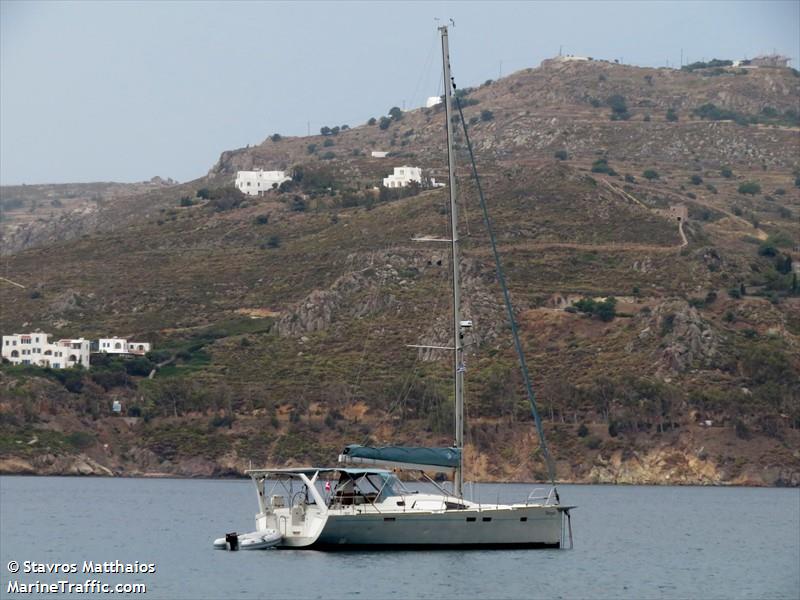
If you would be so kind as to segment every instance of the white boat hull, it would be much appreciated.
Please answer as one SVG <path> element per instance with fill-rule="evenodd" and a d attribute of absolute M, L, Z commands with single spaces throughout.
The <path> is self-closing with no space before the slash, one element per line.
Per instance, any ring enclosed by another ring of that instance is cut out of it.
<path fill-rule="evenodd" d="M 562 535 L 562 512 L 554 507 L 517 507 L 476 511 L 470 510 L 458 510 L 436 513 L 413 513 L 342 515 L 330 515 L 320 535 L 312 546 L 332 549 L 356 546 L 415 547 L 423 546 L 442 547 L 458 546 L 463 547 L 560 547 Z"/>

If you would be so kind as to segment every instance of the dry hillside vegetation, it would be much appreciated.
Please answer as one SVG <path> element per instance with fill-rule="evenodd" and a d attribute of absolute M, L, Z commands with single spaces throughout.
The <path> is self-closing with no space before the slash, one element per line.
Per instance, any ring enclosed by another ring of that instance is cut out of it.
<path fill-rule="evenodd" d="M 452 415 L 448 359 L 440 353 L 408 349 L 407 344 L 448 344 L 448 256 L 443 246 L 411 242 L 416 235 L 447 235 L 446 190 L 372 190 L 396 165 L 413 164 L 444 180 L 442 108 L 436 107 L 377 117 L 374 124 L 334 129 L 306 138 L 271 136 L 257 146 L 224 152 L 206 178 L 127 197 L 66 235 L 17 246 L 3 258 L 4 277 L 26 287 L 0 285 L 3 333 L 41 328 L 58 336 L 128 335 L 153 341 L 157 350 L 146 359 L 100 362 L 87 374 L 4 366 L 0 372 L 0 451 L 6 471 L 202 475 L 237 474 L 252 463 L 331 462 L 345 442 L 450 444 Z M 565 480 L 610 482 L 800 484 L 800 299 L 797 281 L 800 235 L 800 77 L 790 69 L 682 71 L 593 63 L 548 63 L 466 91 L 462 97 L 549 439 Z M 529 480 L 543 477 L 543 467 L 509 337 L 486 235 L 459 135 L 459 186 L 465 205 L 463 215 L 465 316 L 475 321 L 468 365 L 468 449 L 472 478 Z M 294 181 L 259 198 L 244 197 L 230 187 L 237 169 L 291 170 Z M 689 216 L 680 228 L 668 209 L 684 205 Z M 111 401 L 122 401 L 124 415 L 111 416 Z M 388 159 L 371 158 L 371 150 L 390 151 Z"/>

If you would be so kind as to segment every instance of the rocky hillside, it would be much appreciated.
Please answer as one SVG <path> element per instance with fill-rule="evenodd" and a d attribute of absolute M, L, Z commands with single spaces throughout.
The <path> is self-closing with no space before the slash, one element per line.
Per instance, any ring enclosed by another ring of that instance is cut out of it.
<path fill-rule="evenodd" d="M 140 197 L 151 198 L 159 192 L 172 187 L 176 182 L 156 176 L 146 182 L 129 184 L 108 182 L 69 184 L 38 184 L 0 187 L 0 255 L 13 253 L 27 248 L 75 238 L 90 231 L 124 224 L 125 202 Z"/>
<path fill-rule="evenodd" d="M 447 235 L 446 188 L 398 192 L 371 189 L 396 166 L 410 163 L 443 180 L 442 108 L 388 114 L 362 126 L 330 128 L 308 139 L 272 136 L 259 146 L 225 152 L 205 179 L 128 198 L 77 237 L 66 236 L 5 256 L 3 276 L 23 286 L 0 285 L 2 333 L 38 328 L 62 336 L 128 335 L 153 341 L 157 350 L 146 359 L 101 362 L 86 374 L 3 366 L 0 375 L 0 468 L 12 472 L 231 475 L 254 463 L 330 462 L 345 442 L 449 444 L 452 415 L 448 357 L 407 344 L 448 344 L 448 255 L 441 246 L 411 242 L 419 235 Z M 589 62 L 546 61 L 542 66 L 466 90 L 462 96 L 541 407 L 562 478 L 576 482 L 800 484 L 800 299 L 797 278 L 800 202 L 800 78 L 790 69 L 678 71 Z M 470 478 L 534 480 L 544 474 L 504 318 L 488 244 L 459 138 L 459 186 L 463 200 L 465 317 L 475 320 L 467 366 Z M 236 169 L 289 169 L 294 181 L 259 198 L 245 198 L 229 187 Z M 123 403 L 123 415 L 110 414 L 113 400 Z M 388 158 L 371 158 L 372 150 L 389 151 Z"/>

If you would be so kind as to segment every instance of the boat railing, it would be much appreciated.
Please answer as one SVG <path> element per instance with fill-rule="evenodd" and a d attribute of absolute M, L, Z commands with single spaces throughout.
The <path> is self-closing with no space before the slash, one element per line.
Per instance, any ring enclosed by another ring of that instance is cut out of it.
<path fill-rule="evenodd" d="M 528 496 L 525 505 L 533 504 L 538 504 L 542 503 L 546 506 L 554 504 L 555 492 L 555 487 L 550 487 L 549 492 L 548 492 L 547 488 L 534 488 Z"/>
<path fill-rule="evenodd" d="M 288 520 L 286 516 L 280 516 L 278 523 L 278 528 L 280 533 L 285 536 L 287 535 L 287 524 Z"/>

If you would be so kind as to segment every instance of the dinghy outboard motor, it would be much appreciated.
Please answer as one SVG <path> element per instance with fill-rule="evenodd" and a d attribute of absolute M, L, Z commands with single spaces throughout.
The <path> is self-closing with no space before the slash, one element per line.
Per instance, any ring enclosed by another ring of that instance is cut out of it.
<path fill-rule="evenodd" d="M 236 532 L 228 533 L 223 537 L 215 539 L 213 545 L 216 549 L 233 551 L 242 550 L 259 550 L 273 547 L 280 543 L 283 537 L 276 529 L 267 529 L 265 530 L 242 534 L 237 534 Z"/>
<path fill-rule="evenodd" d="M 225 541 L 227 545 L 229 550 L 233 551 L 237 551 L 239 549 L 239 545 L 238 534 L 235 532 L 225 534 Z"/>

